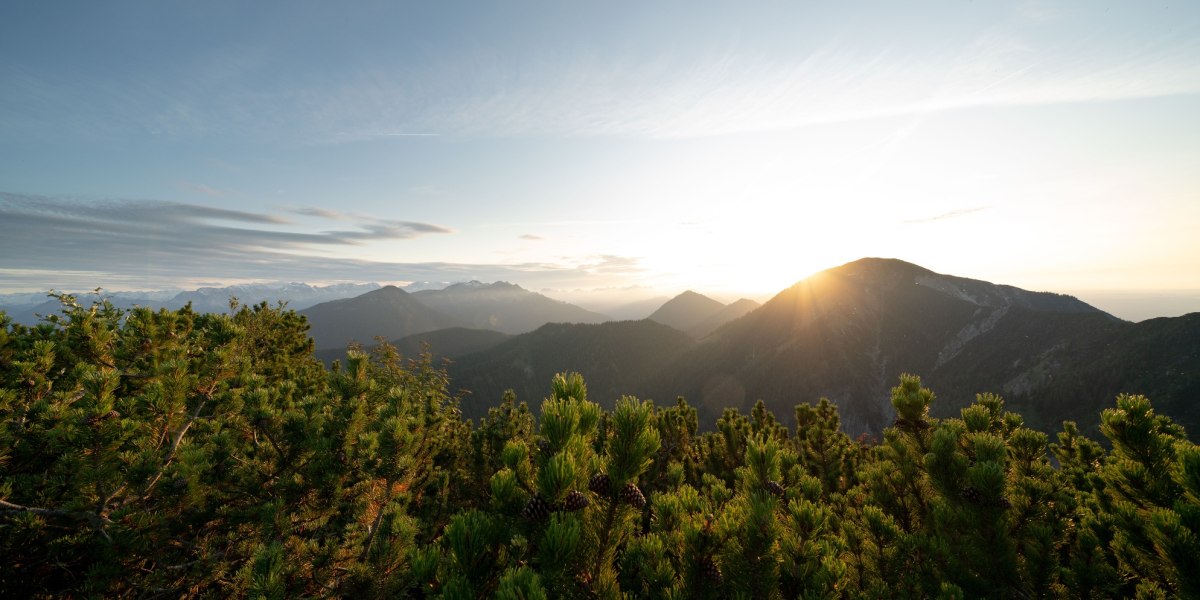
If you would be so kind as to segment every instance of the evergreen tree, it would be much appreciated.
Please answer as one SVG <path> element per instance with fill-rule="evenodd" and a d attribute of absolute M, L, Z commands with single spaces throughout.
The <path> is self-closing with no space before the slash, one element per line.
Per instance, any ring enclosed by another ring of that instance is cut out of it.
<path fill-rule="evenodd" d="M 385 343 L 369 354 L 354 347 L 328 371 L 314 359 L 304 319 L 280 306 L 237 306 L 230 316 L 148 309 L 118 310 L 102 299 L 87 306 L 61 294 L 62 311 L 34 327 L 15 325 L 0 312 L 0 537 L 0 590 L 18 597 L 124 596 L 506 598 L 751 598 L 1200 597 L 1200 450 L 1144 397 L 1124 395 L 1101 418 L 1111 453 L 1066 422 L 1053 445 L 993 394 L 981 394 L 955 418 L 930 418 L 934 394 L 909 374 L 891 392 L 897 419 L 877 444 L 851 440 L 841 430 L 838 409 L 827 400 L 796 406 L 793 432 L 759 401 L 746 416 L 727 408 L 711 432 L 701 433 L 696 409 L 680 398 L 668 408 L 625 396 L 608 412 L 592 401 L 580 374 L 557 374 L 536 416 L 509 392 L 475 427 L 462 419 L 445 374 L 427 355 L 407 360 Z"/>

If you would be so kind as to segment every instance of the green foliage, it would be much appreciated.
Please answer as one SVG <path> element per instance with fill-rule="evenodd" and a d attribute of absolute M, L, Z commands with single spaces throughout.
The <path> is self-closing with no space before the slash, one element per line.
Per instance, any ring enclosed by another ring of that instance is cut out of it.
<path fill-rule="evenodd" d="M 329 371 L 313 359 L 304 319 L 277 306 L 239 307 L 231 316 L 115 308 L 101 301 L 87 307 L 62 294 L 63 311 L 35 328 L 14 325 L 0 313 L 0 528 L 0 589 L 13 596 L 158 596 L 544 598 L 1200 597 L 1200 450 L 1144 397 L 1123 395 L 1101 417 L 1111 453 L 1066 422 L 1053 444 L 992 394 L 981 394 L 955 418 L 930 418 L 935 395 L 907 374 L 891 394 L 897 422 L 873 445 L 852 441 L 842 430 L 837 407 L 825 399 L 795 407 L 796 428 L 786 427 L 760 402 L 746 416 L 728 408 L 710 432 L 701 432 L 697 411 L 681 398 L 668 407 L 625 396 L 604 412 L 575 372 L 553 376 L 537 416 L 509 393 L 474 426 L 462 418 L 445 373 L 427 357 L 407 361 L 386 344 L 367 354 L 354 347 Z"/>
<path fill-rule="evenodd" d="M 127 595 L 139 590 L 174 596 L 206 589 L 211 594 L 286 597 L 368 589 L 381 593 L 406 587 L 408 558 L 464 503 L 447 483 L 464 475 L 459 441 L 466 428 L 447 393 L 445 377 L 426 361 L 405 362 L 384 348 L 374 358 L 351 353 L 346 366 L 328 374 L 312 357 L 304 320 L 292 312 L 266 306 L 242 307 L 231 315 L 200 315 L 189 311 L 116 310 L 103 301 L 86 308 L 64 295 L 62 312 L 34 329 L 6 325 L 0 375 L 0 455 L 5 460 L 0 490 L 0 546 L 10 559 L 0 570 L 0 586 L 10 594 L 28 596 L 68 594 Z"/>

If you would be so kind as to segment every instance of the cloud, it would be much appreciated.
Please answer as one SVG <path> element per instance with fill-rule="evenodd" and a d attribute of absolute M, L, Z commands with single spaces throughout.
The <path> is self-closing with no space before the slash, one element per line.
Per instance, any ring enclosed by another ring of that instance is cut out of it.
<path fill-rule="evenodd" d="M 359 96 L 365 114 L 384 114 L 382 106 L 371 107 L 381 94 L 401 102 L 414 101 L 414 110 L 405 113 L 407 122 L 464 136 L 543 135 L 688 138 L 789 129 L 813 125 L 986 106 L 1015 106 L 1104 101 L 1200 93 L 1200 67 L 1191 58 L 1200 47 L 1196 42 L 1149 44 L 1137 47 L 1093 48 L 1087 41 L 1050 47 L 1004 31 L 989 31 L 939 56 L 883 50 L 855 51 L 831 43 L 800 55 L 785 57 L 729 52 L 724 55 L 684 61 L 674 58 L 598 64 L 575 62 L 556 63 L 530 75 L 509 73 L 502 64 L 472 79 L 466 93 L 440 95 L 439 102 L 421 102 L 401 91 L 405 82 L 372 77 L 373 93 Z"/>
<path fill-rule="evenodd" d="M 518 236 L 518 239 L 532 241 L 541 241 L 545 239 L 544 237 L 533 234 L 523 234 Z"/>
<path fill-rule="evenodd" d="M 588 272 L 608 274 L 636 274 L 644 271 L 638 258 L 613 255 L 601 255 L 592 257 L 586 262 L 579 267 Z"/>
<path fill-rule="evenodd" d="M 285 273 L 300 274 L 320 248 L 360 245 L 370 241 L 408 239 L 433 233 L 448 233 L 449 228 L 421 222 L 378 220 L 353 229 L 313 232 L 298 230 L 288 219 L 275 215 L 161 201 L 117 200 L 85 202 L 0 192 L 0 268 L 40 270 L 48 276 L 69 271 L 135 275 L 156 279 L 175 277 L 202 277 L 213 279 L 280 276 Z"/>
<path fill-rule="evenodd" d="M 416 222 L 398 221 L 378 221 L 359 225 L 360 229 L 354 230 L 328 231 L 322 234 L 338 240 L 343 240 L 350 243 L 371 240 L 407 239 L 430 233 L 453 233 L 452 229 L 436 225 Z"/>
<path fill-rule="evenodd" d="M 339 212 L 315 207 L 302 207 L 300 208 L 292 209 L 291 212 L 302 215 L 327 219 L 332 220 L 344 220 L 350 217 L 347 215 Z"/>
<path fill-rule="evenodd" d="M 324 235 L 341 240 L 351 242 L 370 240 L 405 239 L 429 233 L 453 233 L 452 229 L 442 226 L 418 222 L 381 219 L 356 213 L 348 213 L 313 207 L 287 209 L 295 214 L 337 221 L 353 221 L 359 229 L 353 230 L 327 231 Z"/>
<path fill-rule="evenodd" d="M 955 218 L 991 209 L 990 205 L 970 208 L 953 210 L 929 217 L 906 220 L 903 223 L 910 224 L 920 224 L 927 223 Z"/>
<path fill-rule="evenodd" d="M 86 290 L 101 286 L 110 289 L 159 289 L 193 286 L 201 282 L 272 281 L 303 281 L 313 283 L 336 281 L 514 281 L 532 288 L 544 287 L 569 288 L 612 284 L 608 276 L 637 273 L 638 259 L 611 255 L 565 258 L 555 262 L 531 262 L 508 264 L 374 261 L 334 256 L 321 249 L 450 232 L 448 227 L 420 222 L 377 219 L 358 228 L 311 233 L 297 230 L 287 219 L 274 215 L 167 202 L 123 200 L 87 202 L 0 192 L 0 290 Z"/>
<path fill-rule="evenodd" d="M 509 47 L 494 56 L 450 49 L 422 65 L 391 63 L 387 58 L 342 65 L 321 77 L 285 79 L 286 83 L 267 85 L 261 71 L 270 67 L 268 47 L 241 60 L 242 48 L 213 51 L 191 78 L 144 79 L 137 71 L 111 78 L 84 78 L 31 67 L 14 60 L 0 63 L 0 78 L 22 93 L 0 99 L 0 130 L 34 139 L 83 138 L 102 140 L 140 134 L 180 138 L 248 138 L 333 143 L 389 139 L 413 141 L 438 136 L 554 135 L 683 138 L 795 128 L 809 125 L 971 107 L 1086 102 L 1200 93 L 1200 38 L 1149 27 L 1098 36 L 1091 31 L 1104 20 L 1057 19 L 1043 2 L 1026 2 L 1012 9 L 1021 24 L 1034 20 L 1042 25 L 1022 27 L 1003 21 L 973 37 L 952 35 L 930 49 L 927 40 L 900 40 L 899 46 L 832 33 L 790 51 L 746 41 L 722 52 L 716 44 L 691 51 L 612 54 L 566 47 L 559 56 L 530 58 Z"/>

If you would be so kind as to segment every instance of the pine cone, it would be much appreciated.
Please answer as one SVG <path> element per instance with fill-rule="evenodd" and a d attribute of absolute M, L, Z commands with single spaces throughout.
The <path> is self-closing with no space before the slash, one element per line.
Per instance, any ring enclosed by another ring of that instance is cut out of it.
<path fill-rule="evenodd" d="M 535 521 L 540 521 L 545 519 L 549 515 L 551 507 L 540 495 L 535 495 L 526 504 L 521 513 L 524 518 Z"/>
<path fill-rule="evenodd" d="M 719 584 L 723 579 L 723 575 L 719 567 L 712 557 L 706 557 L 701 564 L 701 575 L 706 579 Z"/>
<path fill-rule="evenodd" d="M 621 491 L 620 496 L 620 500 L 638 509 L 645 507 L 646 500 L 640 489 L 633 483 L 629 483 Z"/>
<path fill-rule="evenodd" d="M 773 480 L 768 480 L 765 485 L 766 489 L 772 494 L 778 497 L 782 498 L 785 494 L 785 490 L 783 486 L 778 482 Z"/>
<path fill-rule="evenodd" d="M 1006 510 L 1011 508 L 1012 504 L 1010 500 L 1003 496 L 998 499 L 997 504 L 998 507 Z"/>
<path fill-rule="evenodd" d="M 589 481 L 589 490 L 600 496 L 606 496 L 610 495 L 611 483 L 609 476 L 604 473 L 596 473 Z"/>
<path fill-rule="evenodd" d="M 573 512 L 583 509 L 589 505 L 589 500 L 584 494 L 576 490 L 572 490 L 567 496 L 562 507 L 567 511 Z"/>
<path fill-rule="evenodd" d="M 973 487 L 967 485 L 961 492 L 961 497 L 968 502 L 973 503 L 978 503 L 981 501 L 982 497 L 981 493 Z"/>
<path fill-rule="evenodd" d="M 551 445 L 549 441 L 545 439 L 539 439 L 536 443 L 538 450 L 543 454 L 549 454 L 551 450 Z"/>

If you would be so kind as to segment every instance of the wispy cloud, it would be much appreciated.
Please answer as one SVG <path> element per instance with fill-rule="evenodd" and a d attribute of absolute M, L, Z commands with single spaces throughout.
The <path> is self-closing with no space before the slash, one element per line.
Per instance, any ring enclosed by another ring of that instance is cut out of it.
<path fill-rule="evenodd" d="M 643 272 L 644 268 L 640 264 L 640 258 L 612 255 L 600 255 L 592 257 L 578 267 L 585 271 L 593 273 L 616 274 L 634 274 Z"/>
<path fill-rule="evenodd" d="M 970 208 L 953 210 L 932 216 L 928 217 L 913 219 L 903 221 L 907 224 L 920 224 L 951 219 L 960 217 L 976 213 L 990 209 L 990 205 Z"/>
<path fill-rule="evenodd" d="M 523 234 L 518 236 L 518 239 L 530 241 L 541 241 L 545 239 L 544 237 L 532 234 Z"/>
<path fill-rule="evenodd" d="M 563 258 L 555 261 L 506 264 L 376 261 L 339 257 L 320 249 L 451 232 L 451 228 L 421 222 L 378 219 L 354 229 L 314 232 L 299 231 L 288 219 L 276 215 L 156 201 L 115 200 L 88 202 L 0 192 L 0 290 L 90 289 L 98 286 L 147 289 L 176 287 L 194 282 L 260 281 L 422 281 L 509 280 L 533 287 L 588 287 L 611 281 L 604 276 L 636 273 L 640 269 L 638 259 L 614 255 Z M 310 214 L 304 208 L 295 213 Z"/>
<path fill-rule="evenodd" d="M 795 128 L 810 125 L 983 106 L 1010 106 L 1102 101 L 1200 93 L 1200 65 L 1191 58 L 1200 52 L 1200 43 L 1180 41 L 1141 46 L 1120 55 L 1099 55 L 1086 43 L 1053 47 L 1031 43 L 1018 35 L 999 31 L 983 33 L 964 47 L 936 56 L 889 51 L 864 54 L 831 44 L 792 59 L 732 53 L 695 63 L 650 59 L 628 64 L 582 65 L 573 63 L 541 73 L 519 86 L 500 83 L 523 79 L 503 72 L 475 80 L 470 93 L 448 96 L 431 108 L 409 112 L 409 122 L 462 135 L 586 135 L 682 138 Z M 372 80 L 384 93 L 393 84 Z"/>
<path fill-rule="evenodd" d="M 904 53 L 893 48 L 833 41 L 795 53 L 737 48 L 718 53 L 581 56 L 576 52 L 540 62 L 446 52 L 446 57 L 421 67 L 369 63 L 344 69 L 319 81 L 300 79 L 283 86 L 246 85 L 265 58 L 238 60 L 227 53 L 214 57 L 207 76 L 166 84 L 135 79 L 79 82 L 0 62 L 0 76 L 23 93 L 0 100 L 0 128 L 33 136 L 88 132 L 98 138 L 134 131 L 172 137 L 269 137 L 319 143 L 394 138 L 517 135 L 616 136 L 684 138 L 793 128 L 816 124 L 971 107 L 1086 102 L 1200 93 L 1200 39 L 1184 29 L 1173 35 L 1120 39 L 1069 29 L 1064 36 L 1030 35 L 1021 27 L 996 27 L 965 43 L 948 42 L 945 48 Z M 1035 21 L 1042 27 L 1070 27 L 1072 19 L 1057 19 L 1039 3 L 1025 3 L 1016 11 L 1022 22 Z"/>
<path fill-rule="evenodd" d="M 84 202 L 0 192 L 0 268 L 41 270 L 45 273 L 75 271 L 217 278 L 240 278 L 256 273 L 265 276 L 276 270 L 302 271 L 305 263 L 319 248 L 359 245 L 373 241 L 408 239 L 429 234 L 451 232 L 447 227 L 420 222 L 380 220 L 351 229 L 311 232 L 297 229 L 287 218 L 276 215 L 161 201 L 116 200 Z"/>
<path fill-rule="evenodd" d="M 291 212 L 301 215 L 326 219 L 333 220 L 345 220 L 351 218 L 346 214 L 331 210 L 315 207 L 302 207 L 300 208 L 291 209 Z"/>
<path fill-rule="evenodd" d="M 355 213 L 342 212 L 316 207 L 289 208 L 292 213 L 329 220 L 342 221 L 353 221 L 358 228 L 354 230 L 326 231 L 322 234 L 344 240 L 405 239 L 428 233 L 453 233 L 452 229 L 437 225 L 417 222 L 382 219 Z"/>

